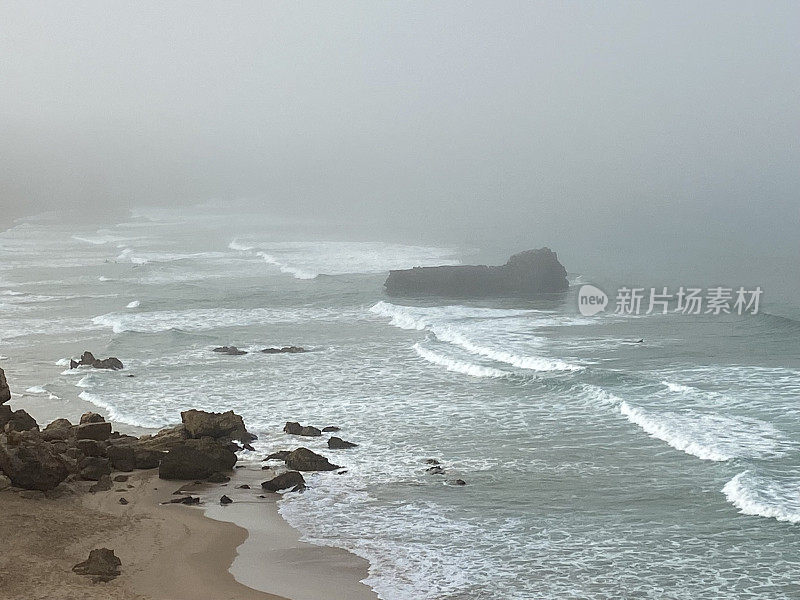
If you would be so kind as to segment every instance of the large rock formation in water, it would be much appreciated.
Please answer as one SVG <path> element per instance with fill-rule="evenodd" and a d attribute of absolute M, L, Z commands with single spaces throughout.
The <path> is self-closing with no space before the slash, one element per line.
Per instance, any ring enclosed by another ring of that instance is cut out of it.
<path fill-rule="evenodd" d="M 558 261 L 557 254 L 547 247 L 514 254 L 504 265 L 496 266 L 478 265 L 423 267 L 401 270 L 392 270 L 384 285 L 389 295 L 489 296 L 525 296 L 546 293 L 562 292 L 568 289 L 565 267 Z"/>

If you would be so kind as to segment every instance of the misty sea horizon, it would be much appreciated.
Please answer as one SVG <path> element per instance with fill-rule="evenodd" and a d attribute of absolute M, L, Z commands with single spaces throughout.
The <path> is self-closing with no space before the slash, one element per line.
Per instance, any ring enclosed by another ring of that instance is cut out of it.
<path fill-rule="evenodd" d="M 313 224 L 203 206 L 133 210 L 129 218 L 103 226 L 66 224 L 56 214 L 24 219 L 0 234 L 0 363 L 12 384 L 13 399 L 35 415 L 72 416 L 91 406 L 134 432 L 173 425 L 183 409 L 235 410 L 258 437 L 252 459 L 301 444 L 279 433 L 286 421 L 342 427 L 342 437 L 360 445 L 348 451 L 327 450 L 322 437 L 301 442 L 347 468 L 347 474 L 312 473 L 305 493 L 287 493 L 279 503 L 280 514 L 310 542 L 344 548 L 370 561 L 368 583 L 383 600 L 560 599 L 564 598 L 787 599 L 800 597 L 796 568 L 800 558 L 800 298 L 770 292 L 780 287 L 781 269 L 764 267 L 764 281 L 722 281 L 728 272 L 710 265 L 708 286 L 761 284 L 765 291 L 759 314 L 643 315 L 580 315 L 575 295 L 581 283 L 595 283 L 611 294 L 618 286 L 662 282 L 623 280 L 624 273 L 592 271 L 564 260 L 571 286 L 568 293 L 535 298 L 390 298 L 381 289 L 389 269 L 475 262 L 487 249 L 459 245 L 347 240 Z M 119 372 L 67 368 L 83 350 L 120 357 L 126 367 Z M 261 348 L 300 345 L 311 351 L 293 355 L 262 355 Z M 211 350 L 233 344 L 249 354 L 229 357 Z M 440 461 L 444 474 L 429 473 L 429 458 Z"/>

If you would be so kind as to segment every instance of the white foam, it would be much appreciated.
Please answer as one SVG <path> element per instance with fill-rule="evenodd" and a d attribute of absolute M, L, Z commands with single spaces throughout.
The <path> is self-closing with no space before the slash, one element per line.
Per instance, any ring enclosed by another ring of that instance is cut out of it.
<path fill-rule="evenodd" d="M 678 393 L 684 393 L 693 392 L 697 389 L 685 385 L 674 383 L 665 380 L 660 382 L 667 387 L 670 391 Z"/>
<path fill-rule="evenodd" d="M 9 358 L 9 357 L 4 355 L 0 355 L 0 360 L 8 360 Z"/>
<path fill-rule="evenodd" d="M 93 236 L 89 235 L 73 235 L 72 239 L 94 245 L 103 245 L 111 243 L 124 241 L 126 238 L 105 234 L 107 235 L 97 235 Z"/>
<path fill-rule="evenodd" d="M 203 331 L 226 327 L 237 327 L 260 324 L 305 322 L 310 319 L 327 320 L 337 320 L 343 318 L 353 318 L 355 314 L 329 309 L 298 308 L 290 309 L 257 308 L 249 309 L 232 309 L 214 308 L 208 309 L 175 310 L 132 313 L 111 313 L 98 316 L 92 319 L 93 324 L 111 328 L 114 333 L 133 332 L 151 333 L 167 331 L 176 329 L 188 331 Z"/>
<path fill-rule="evenodd" d="M 131 308 L 136 308 L 140 306 L 140 302 L 139 300 L 135 300 L 130 302 L 126 305 L 126 308 L 133 309 Z"/>
<path fill-rule="evenodd" d="M 241 251 L 248 251 L 253 249 L 253 246 L 251 246 L 239 243 L 236 238 L 228 244 L 228 248 L 232 250 Z"/>
<path fill-rule="evenodd" d="M 113 404 L 105 401 L 100 395 L 84 391 L 79 394 L 80 398 L 104 410 L 107 414 L 109 420 L 114 422 L 127 424 L 137 427 L 154 429 L 161 427 L 163 423 L 156 422 L 145 419 L 140 419 L 133 417 L 118 410 Z"/>
<path fill-rule="evenodd" d="M 55 362 L 56 366 L 63 366 L 65 367 L 70 365 L 71 359 L 69 358 L 62 358 Z"/>
<path fill-rule="evenodd" d="M 493 368 L 460 361 L 439 354 L 421 346 L 418 342 L 413 347 L 419 356 L 432 363 L 446 368 L 448 371 L 460 373 L 479 378 L 488 377 L 492 378 L 503 377 L 509 374 L 504 371 Z"/>
<path fill-rule="evenodd" d="M 704 460 L 717 461 L 726 461 L 735 458 L 749 458 L 772 457 L 783 455 L 790 444 L 774 426 L 764 421 L 743 417 L 732 417 L 716 414 L 708 414 L 689 411 L 684 413 L 670 412 L 647 412 L 624 401 L 619 404 L 619 411 L 632 423 L 638 426 L 652 437 L 662 440 L 674 448 Z"/>
<path fill-rule="evenodd" d="M 796 478 L 785 482 L 758 477 L 749 471 L 745 471 L 733 477 L 722 489 L 728 502 L 735 506 L 742 514 L 763 517 L 796 524 L 800 522 L 800 479 Z"/>
<path fill-rule="evenodd" d="M 517 354 L 474 342 L 460 330 L 456 321 L 469 318 L 500 319 L 512 317 L 539 316 L 541 312 L 509 309 L 495 309 L 454 306 L 426 308 L 400 306 L 381 301 L 370 308 L 372 313 L 391 318 L 391 324 L 402 329 L 427 330 L 434 334 L 439 340 L 453 344 L 473 354 L 511 365 L 518 368 L 537 371 L 575 371 L 585 368 L 559 359 L 540 356 Z M 529 346 L 542 339 L 530 337 L 527 341 Z M 530 326 L 535 326 L 537 322 L 531 319 Z"/>
<path fill-rule="evenodd" d="M 33 386 L 26 389 L 27 394 L 28 393 L 35 394 L 43 394 L 47 393 L 47 391 L 44 387 L 40 386 Z"/>
<path fill-rule="evenodd" d="M 317 277 L 318 273 L 315 273 L 301 269 L 279 261 L 277 258 L 264 252 L 258 252 L 257 254 L 263 258 L 266 263 L 279 267 L 281 272 L 289 274 L 298 279 L 313 279 Z"/>

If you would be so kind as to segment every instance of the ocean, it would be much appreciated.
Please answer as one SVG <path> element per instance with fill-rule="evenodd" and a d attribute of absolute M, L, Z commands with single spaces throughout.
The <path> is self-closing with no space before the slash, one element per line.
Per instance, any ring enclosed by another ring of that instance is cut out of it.
<path fill-rule="evenodd" d="M 346 240 L 326 235 L 321 227 L 204 205 L 187 209 L 138 209 L 125 222 L 81 226 L 67 225 L 55 214 L 26 219 L 0 235 L 0 357 L 18 404 L 36 415 L 75 416 L 92 407 L 132 431 L 175 424 L 183 409 L 235 410 L 259 437 L 253 458 L 300 445 L 280 432 L 286 421 L 342 427 L 341 438 L 360 444 L 355 450 L 329 451 L 322 437 L 301 442 L 347 468 L 346 475 L 311 474 L 307 492 L 286 494 L 279 504 L 281 515 L 310 542 L 344 548 L 370 561 L 368 584 L 385 600 L 622 598 L 723 599 L 800 597 L 797 569 L 800 558 L 800 308 L 789 299 L 771 304 L 767 289 L 759 314 L 580 315 L 576 288 L 598 276 L 568 264 L 571 292 L 537 299 L 484 299 L 388 298 L 381 289 L 389 268 L 469 263 L 479 249 Z M 116 372 L 67 368 L 83 350 L 122 359 L 126 369 Z M 300 344 L 309 353 L 267 356 L 260 348 Z M 220 345 L 237 345 L 249 354 L 231 357 L 210 351 Z M 439 460 L 446 473 L 429 474 L 428 458 Z"/>

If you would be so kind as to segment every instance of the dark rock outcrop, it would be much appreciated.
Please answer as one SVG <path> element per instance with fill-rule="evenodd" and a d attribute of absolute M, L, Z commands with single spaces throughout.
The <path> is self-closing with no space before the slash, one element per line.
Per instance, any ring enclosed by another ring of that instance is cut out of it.
<path fill-rule="evenodd" d="M 98 481 L 104 476 L 109 476 L 111 472 L 111 465 L 109 459 L 104 457 L 88 456 L 79 462 L 80 475 L 81 479 L 94 481 Z"/>
<path fill-rule="evenodd" d="M 327 458 L 308 449 L 302 447 L 295 450 L 288 455 L 285 460 L 285 464 L 289 469 L 299 471 L 330 471 L 338 469 L 339 467 L 330 463 Z"/>
<path fill-rule="evenodd" d="M 111 434 L 112 428 L 111 424 L 106 422 L 89 422 L 77 425 L 74 429 L 76 439 L 86 439 L 100 441 L 108 440 Z"/>
<path fill-rule="evenodd" d="M 286 422 L 283 432 L 293 435 L 316 437 L 321 436 L 322 434 L 321 430 L 312 426 L 302 426 L 297 422 Z"/>
<path fill-rule="evenodd" d="M 305 348 L 297 346 L 286 346 L 282 347 L 273 347 L 262 349 L 261 352 L 267 354 L 297 353 L 303 353 L 308 351 Z"/>
<path fill-rule="evenodd" d="M 72 569 L 75 573 L 90 576 L 93 582 L 106 582 L 111 580 L 118 576 L 121 565 L 121 560 L 115 555 L 114 551 L 106 548 L 99 548 L 91 551 L 87 560 L 77 564 Z"/>
<path fill-rule="evenodd" d="M 92 412 L 87 412 L 82 414 L 79 421 L 79 424 L 94 423 L 101 423 L 105 421 L 104 417 L 98 413 Z"/>
<path fill-rule="evenodd" d="M 153 469 L 159 467 L 161 460 L 164 455 L 164 452 L 157 450 L 153 450 L 136 446 L 134 446 L 134 464 L 136 469 Z"/>
<path fill-rule="evenodd" d="M 186 434 L 191 438 L 211 437 L 216 439 L 223 438 L 231 440 L 238 440 L 243 443 L 247 443 L 255 439 L 255 436 L 247 431 L 242 417 L 231 411 L 220 413 L 209 412 L 192 409 L 181 413 L 181 417 Z"/>
<path fill-rule="evenodd" d="M 15 486 L 30 490 L 38 490 L 45 491 L 53 489 L 69 475 L 69 471 L 63 458 L 54 451 L 50 444 L 34 437 L 18 439 L 13 445 L 8 436 L 0 435 L 0 469 L 11 481 Z"/>
<path fill-rule="evenodd" d="M 77 362 L 73 360 L 70 361 L 70 368 L 76 368 L 80 366 L 89 366 L 100 369 L 120 370 L 124 368 L 123 364 L 117 357 L 111 357 L 104 359 L 97 359 L 90 351 L 85 351 L 81 356 L 81 360 Z"/>
<path fill-rule="evenodd" d="M 6 432 L 13 431 L 21 432 L 22 431 L 34 430 L 38 431 L 39 427 L 34 418 L 25 411 L 20 409 L 12 413 L 4 425 L 4 429 Z"/>
<path fill-rule="evenodd" d="M 476 266 L 461 265 L 455 266 L 420 267 L 401 270 L 391 270 L 384 286 L 388 294 L 416 296 L 423 295 L 454 296 L 525 296 L 546 293 L 564 292 L 569 288 L 565 269 L 558 260 L 556 253 L 547 248 L 540 248 L 519 253 L 512 256 L 505 265 L 497 266 L 480 265 Z"/>
<path fill-rule="evenodd" d="M 234 346 L 223 346 L 221 347 L 217 347 L 212 350 L 214 352 L 234 356 L 242 355 L 247 354 L 247 351 L 241 350 Z"/>
<path fill-rule="evenodd" d="M 291 451 L 286 450 L 282 450 L 269 454 L 263 461 L 276 460 L 285 461 L 286 457 L 290 454 Z"/>
<path fill-rule="evenodd" d="M 333 435 L 328 441 L 328 445 L 329 449 L 347 449 L 356 447 L 359 445 L 354 443 L 347 441 Z"/>
<path fill-rule="evenodd" d="M 0 368 L 0 404 L 4 403 L 11 399 L 11 392 L 5 376 L 4 370 Z"/>
<path fill-rule="evenodd" d="M 261 484 L 262 489 L 272 492 L 277 492 L 284 489 L 293 488 L 300 485 L 305 486 L 305 480 L 302 474 L 297 471 L 288 471 L 270 480 L 266 481 Z"/>
<path fill-rule="evenodd" d="M 207 437 L 200 439 L 187 439 L 180 445 L 173 446 L 163 457 L 159 466 L 159 478 L 169 480 L 187 480 L 206 479 L 214 473 L 232 470 L 236 462 L 237 458 L 235 454 L 213 439 Z"/>
<path fill-rule="evenodd" d="M 341 428 L 337 426 L 327 426 L 322 428 L 322 432 L 337 432 L 341 430 Z"/>
<path fill-rule="evenodd" d="M 130 472 L 136 468 L 136 456 L 135 451 L 132 445 L 124 444 L 118 444 L 107 446 L 106 454 L 113 468 L 118 471 Z"/>

